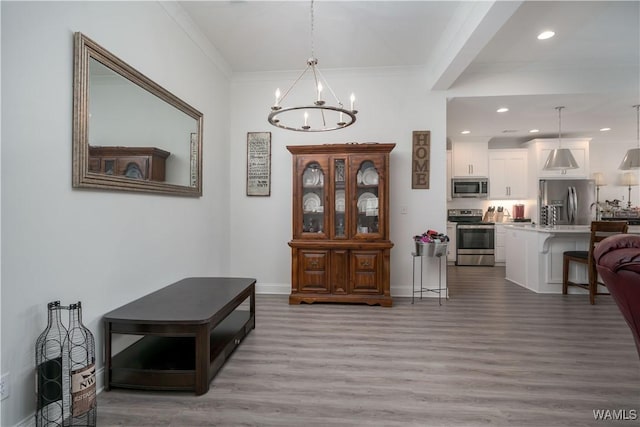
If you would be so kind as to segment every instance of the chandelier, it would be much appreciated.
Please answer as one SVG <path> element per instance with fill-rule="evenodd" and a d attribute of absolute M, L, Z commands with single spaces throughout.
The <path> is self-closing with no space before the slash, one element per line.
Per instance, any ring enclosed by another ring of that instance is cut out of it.
<path fill-rule="evenodd" d="M 558 148 L 551 151 L 543 167 L 544 170 L 556 170 L 577 169 L 578 165 L 570 150 L 566 148 L 562 148 L 561 118 L 561 110 L 566 107 L 560 106 L 554 108 L 558 110 L 559 124 Z"/>
<path fill-rule="evenodd" d="M 628 150 L 619 168 L 620 169 L 625 170 L 640 169 L 640 103 L 639 105 L 635 105 L 632 107 L 637 109 L 637 147 Z"/>
<path fill-rule="evenodd" d="M 352 92 L 350 99 L 350 108 L 346 109 L 322 75 L 318 67 L 318 61 L 314 53 L 313 37 L 314 33 L 314 1 L 312 0 L 310 13 L 311 31 L 311 56 L 307 61 L 307 66 L 297 79 L 293 83 L 282 95 L 278 88 L 275 93 L 275 102 L 268 117 L 269 123 L 277 127 L 289 130 L 307 132 L 320 132 L 341 129 L 349 126 L 355 123 L 357 112 L 354 108 L 355 96 Z M 308 71 L 312 75 L 314 84 L 313 91 L 309 93 L 314 95 L 315 100 L 308 105 L 288 107 L 283 106 L 283 102 Z M 329 104 L 323 97 L 325 87 L 335 101 L 334 105 Z"/>

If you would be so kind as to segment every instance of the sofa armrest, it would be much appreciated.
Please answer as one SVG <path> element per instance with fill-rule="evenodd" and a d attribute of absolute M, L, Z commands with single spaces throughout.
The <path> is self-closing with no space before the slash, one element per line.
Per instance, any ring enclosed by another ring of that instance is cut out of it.
<path fill-rule="evenodd" d="M 594 250 L 594 257 L 596 264 L 604 267 L 614 272 L 621 270 L 631 271 L 640 274 L 640 236 L 629 234 L 618 234 L 606 238 L 597 245 Z"/>

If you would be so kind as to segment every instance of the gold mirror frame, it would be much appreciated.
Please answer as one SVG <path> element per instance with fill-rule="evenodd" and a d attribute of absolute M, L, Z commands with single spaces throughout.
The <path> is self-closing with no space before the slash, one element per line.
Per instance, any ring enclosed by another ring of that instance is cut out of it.
<path fill-rule="evenodd" d="M 73 127 L 73 188 L 89 188 L 154 193 L 198 197 L 202 195 L 202 138 L 203 114 L 178 98 L 81 33 L 77 31 L 74 35 L 74 72 Z M 197 127 L 197 160 L 191 162 L 197 169 L 193 174 L 195 179 L 191 186 L 179 185 L 158 181 L 134 179 L 125 177 L 89 171 L 89 80 L 90 76 L 89 69 L 90 59 L 94 59 L 106 67 L 194 119 Z"/>

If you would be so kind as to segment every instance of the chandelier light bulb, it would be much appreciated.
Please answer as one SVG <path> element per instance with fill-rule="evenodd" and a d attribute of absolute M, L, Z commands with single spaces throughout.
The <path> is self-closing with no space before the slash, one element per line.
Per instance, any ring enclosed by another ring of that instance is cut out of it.
<path fill-rule="evenodd" d="M 350 96 L 350 108 L 353 112 L 354 108 L 355 96 L 353 92 Z"/>
<path fill-rule="evenodd" d="M 277 107 L 280 101 L 280 99 L 281 93 L 279 88 L 277 88 L 275 92 L 275 102 L 274 106 L 276 106 Z"/>
<path fill-rule="evenodd" d="M 323 88 L 322 84 L 320 81 L 318 84 L 318 89 L 317 100 L 320 101 L 321 101 L 321 95 Z"/>

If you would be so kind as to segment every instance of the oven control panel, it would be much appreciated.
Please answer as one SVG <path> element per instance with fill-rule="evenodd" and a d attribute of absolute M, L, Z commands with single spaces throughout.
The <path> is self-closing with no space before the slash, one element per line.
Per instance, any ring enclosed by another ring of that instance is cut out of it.
<path fill-rule="evenodd" d="M 448 209 L 448 213 L 447 220 L 451 222 L 482 222 L 483 213 L 482 209 Z"/>

